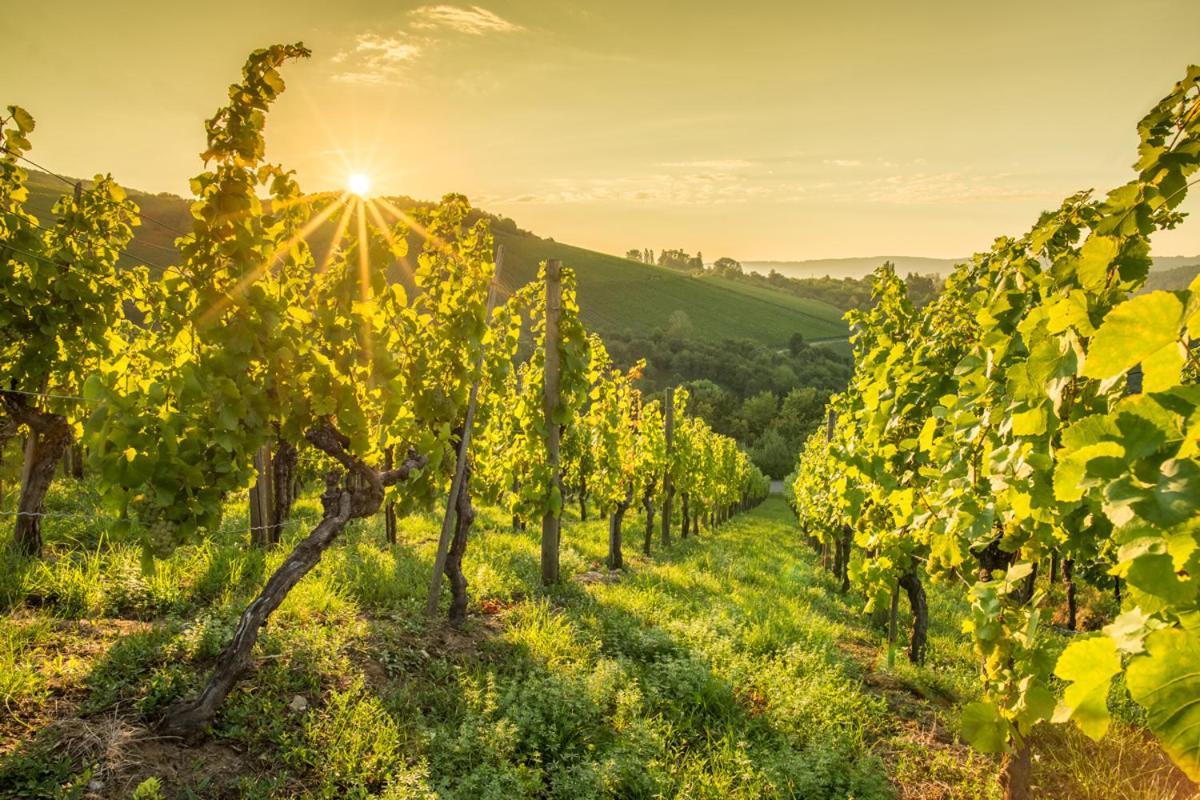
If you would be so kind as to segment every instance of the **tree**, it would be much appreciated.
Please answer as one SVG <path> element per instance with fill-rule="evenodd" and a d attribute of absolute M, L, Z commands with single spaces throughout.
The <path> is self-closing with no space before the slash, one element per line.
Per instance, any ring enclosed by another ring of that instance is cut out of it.
<path fill-rule="evenodd" d="M 716 275 L 725 277 L 743 276 L 743 266 L 737 261 L 728 257 L 720 257 L 713 263 L 712 270 Z"/>
<path fill-rule="evenodd" d="M 683 309 L 677 309 L 670 314 L 668 321 L 667 335 L 676 338 L 689 338 L 695 334 L 693 325 L 688 314 Z"/>
<path fill-rule="evenodd" d="M 783 398 L 778 415 L 772 425 L 797 453 L 804 442 L 813 432 L 817 430 L 825 418 L 825 407 L 829 398 L 828 392 L 812 387 L 799 387 L 792 390 Z"/>
<path fill-rule="evenodd" d="M 771 428 L 764 433 L 750 450 L 750 455 L 755 465 L 771 478 L 781 479 L 795 467 L 795 455 L 796 451 L 777 429 Z"/>
<path fill-rule="evenodd" d="M 627 259 L 640 262 L 643 261 L 643 251 L 635 248 L 628 250 L 625 256 Z"/>
<path fill-rule="evenodd" d="M 767 389 L 748 398 L 743 402 L 740 415 L 747 432 L 747 438 L 750 443 L 756 441 L 771 424 L 778 412 L 779 402 L 775 394 Z"/>
<path fill-rule="evenodd" d="M 660 252 L 657 261 L 658 265 L 681 271 L 688 271 L 694 267 L 694 258 L 682 249 L 665 249 Z"/>

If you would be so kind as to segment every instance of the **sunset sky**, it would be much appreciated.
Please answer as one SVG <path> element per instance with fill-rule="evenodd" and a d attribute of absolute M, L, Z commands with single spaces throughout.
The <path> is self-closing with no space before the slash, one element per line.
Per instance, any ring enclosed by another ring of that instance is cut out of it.
<path fill-rule="evenodd" d="M 371 175 L 375 191 L 429 198 L 454 190 L 544 236 L 613 253 L 632 247 L 701 249 L 707 258 L 792 259 L 890 254 L 953 257 L 984 248 L 998 234 L 1023 232 L 1041 210 L 1081 187 L 1108 188 L 1126 179 L 1136 143 L 1135 122 L 1200 56 L 1200 2 L 1193 0 L 982 2 L 716 2 L 480 0 L 484 5 L 355 0 L 336 2 L 30 2 L 4 12 L 4 54 L 0 63 L 0 104 L 22 104 L 38 118 L 33 158 L 72 176 L 108 170 L 129 187 L 183 193 L 200 166 L 204 119 L 219 105 L 251 48 L 300 39 L 315 52 L 311 61 L 285 68 L 288 91 L 269 118 L 269 156 L 298 170 L 305 189 L 341 188 L 351 171 Z M 1158 255 L 1200 254 L 1200 221 L 1157 239 Z"/>

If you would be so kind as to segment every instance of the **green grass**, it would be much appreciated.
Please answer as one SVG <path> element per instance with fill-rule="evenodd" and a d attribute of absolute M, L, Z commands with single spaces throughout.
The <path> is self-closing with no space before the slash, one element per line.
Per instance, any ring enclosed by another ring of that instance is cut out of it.
<path fill-rule="evenodd" d="M 506 247 L 505 278 L 509 284 L 523 284 L 535 278 L 539 261 L 555 257 L 576 270 L 583 320 L 589 329 L 602 333 L 625 333 L 644 334 L 667 328 L 670 316 L 678 310 L 686 313 L 696 336 L 715 341 L 731 338 L 750 338 L 772 346 L 785 346 L 793 333 L 800 332 L 809 340 L 844 338 L 848 332 L 839 310 L 822 302 L 714 277 L 696 277 L 672 270 L 533 237 L 501 233 L 495 239 Z"/>
<path fill-rule="evenodd" d="M 107 539 L 101 522 L 48 521 L 48 557 L 39 563 L 9 556 L 0 586 L 0 796 L 81 797 L 90 780 L 103 783 L 105 796 L 189 797 L 588 798 L 995 798 L 996 762 L 967 750 L 954 735 L 954 707 L 974 695 L 974 659 L 958 626 L 961 610 L 950 595 L 932 592 L 931 665 L 886 670 L 880 632 L 857 612 L 858 600 L 843 597 L 801 544 L 783 501 L 774 498 L 745 516 L 647 558 L 628 547 L 628 568 L 615 583 L 578 580 L 601 569 L 607 539 L 604 522 L 565 521 L 562 585 L 546 592 L 539 585 L 535 534 L 513 533 L 497 509 L 483 508 L 466 558 L 472 616 L 462 631 L 425 621 L 421 612 L 438 520 L 429 514 L 403 520 L 399 545 L 383 546 L 379 521 L 355 525 L 298 586 L 264 631 L 256 652 L 256 668 L 232 694 L 205 741 L 192 746 L 152 738 L 143 727 L 171 703 L 194 693 L 232 630 L 239 611 L 286 551 L 255 552 L 239 533 L 179 550 L 148 575 L 137 569 L 137 548 Z M 1156 763 L 1138 731 L 1117 726 L 1116 745 L 1095 747 L 1068 735 L 1039 765 L 1036 779 L 1056 797 L 1168 798 L 1165 782 L 1119 765 Z M 83 511 L 93 499 L 72 487 L 55 488 L 50 507 L 59 512 Z M 1120 794 L 1090 793 L 1079 787 L 1134 786 Z M 643 521 L 630 517 L 628 538 L 634 541 Z"/>

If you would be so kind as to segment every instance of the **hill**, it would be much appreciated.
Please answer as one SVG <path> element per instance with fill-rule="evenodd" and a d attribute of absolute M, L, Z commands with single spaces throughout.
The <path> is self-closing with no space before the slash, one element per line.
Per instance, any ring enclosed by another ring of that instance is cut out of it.
<path fill-rule="evenodd" d="M 892 262 L 898 274 L 904 275 L 909 273 L 947 275 L 957 263 L 961 263 L 967 258 L 948 259 L 886 255 L 869 257 L 856 257 L 791 261 L 742 261 L 742 266 L 747 270 L 767 275 L 773 270 L 786 276 L 797 278 L 809 278 L 829 276 L 835 278 L 861 278 L 867 276 L 886 261 Z M 1153 268 L 1156 272 L 1173 270 L 1178 268 L 1200 264 L 1200 256 L 1159 256 L 1153 258 Z"/>
<path fill-rule="evenodd" d="M 1159 271 L 1152 272 L 1149 276 L 1144 291 L 1167 290 L 1182 290 L 1187 288 L 1200 272 L 1200 257 L 1195 257 L 1190 263 Z"/>
<path fill-rule="evenodd" d="M 955 264 L 966 259 L 947 259 L 885 255 L 869 257 L 856 257 L 791 261 L 741 261 L 745 269 L 767 275 L 773 270 L 789 277 L 804 278 L 829 276 L 837 278 L 861 278 L 867 276 L 887 260 L 895 265 L 897 273 L 902 275 L 912 272 L 919 274 L 948 274 Z"/>
<path fill-rule="evenodd" d="M 673 315 L 694 337 L 711 341 L 745 338 L 773 347 L 784 347 L 795 332 L 814 342 L 844 340 L 848 332 L 838 309 L 823 302 L 713 277 L 698 277 L 541 238 L 507 225 L 496 229 L 496 241 L 506 249 L 503 283 L 514 288 L 535 278 L 540 261 L 557 257 L 576 271 L 580 305 L 588 329 L 604 334 L 646 335 L 670 327 Z M 145 218 L 130 247 L 127 262 L 161 266 L 174 262 L 174 237 L 191 226 L 188 201 L 172 194 L 151 194 L 130 190 Z M 52 175 L 30 171 L 30 211 L 45 219 L 59 196 L 70 188 Z M 327 250 L 330 230 L 317 230 L 310 243 L 319 256 Z M 405 208 L 415 203 L 400 197 L 395 202 Z"/>
<path fill-rule="evenodd" d="M 522 285 L 535 277 L 539 261 L 556 257 L 576 270 L 581 309 L 587 326 L 601 333 L 645 333 L 668 327 L 672 315 L 682 311 L 696 336 L 706 339 L 750 338 L 772 346 L 785 346 L 792 334 L 800 331 L 808 342 L 843 338 L 848 334 L 839 310 L 825 303 L 709 276 L 696 276 L 527 235 L 498 233 L 495 239 L 506 247 L 505 274 Z"/>

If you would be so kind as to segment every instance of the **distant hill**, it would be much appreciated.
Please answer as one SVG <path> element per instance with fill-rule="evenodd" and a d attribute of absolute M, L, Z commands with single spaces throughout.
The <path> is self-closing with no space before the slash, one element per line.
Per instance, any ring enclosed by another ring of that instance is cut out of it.
<path fill-rule="evenodd" d="M 767 275 L 772 269 L 788 277 L 807 278 L 828 276 L 836 278 L 861 278 L 867 276 L 887 260 L 893 263 L 898 274 L 916 273 L 921 275 L 934 274 L 945 276 L 951 272 L 954 266 L 967 259 L 946 259 L 904 256 L 877 256 L 793 261 L 743 261 L 742 265 L 745 269 Z M 1156 272 L 1170 270 L 1200 263 L 1200 256 L 1167 256 L 1154 258 L 1153 268 Z"/>
<path fill-rule="evenodd" d="M 766 275 L 773 270 L 789 277 L 804 278 L 831 276 L 837 278 L 861 278 L 867 276 L 886 261 L 891 261 L 900 275 L 910 273 L 947 275 L 961 259 L 948 259 L 902 256 L 875 256 L 793 261 L 742 261 L 743 268 Z"/>
<path fill-rule="evenodd" d="M 845 340 L 848 332 L 840 310 L 823 302 L 710 276 L 697 276 L 568 245 L 520 231 L 510 224 L 495 227 L 495 239 L 506 248 L 503 283 L 515 289 L 535 278 L 541 260 L 556 258 L 576 270 L 580 306 L 586 326 L 597 333 L 645 335 L 671 327 L 673 314 L 694 337 L 711 341 L 740 338 L 751 339 L 772 347 L 784 347 L 797 331 L 809 342 Z M 190 230 L 189 201 L 171 194 L 150 194 L 129 190 L 147 218 L 137 230 L 126 262 L 165 266 L 177 260 L 173 244 L 178 231 Z M 30 171 L 30 211 L 44 219 L 57 199 L 71 188 L 50 175 Z M 331 224 L 326 225 L 309 239 L 318 259 L 327 251 Z M 411 206 L 415 201 L 396 199 L 398 205 Z"/>
<path fill-rule="evenodd" d="M 1181 290 L 1187 288 L 1200 272 L 1200 257 L 1189 259 L 1192 263 L 1168 269 L 1156 270 L 1151 273 L 1144 288 L 1144 291 L 1166 290 Z M 1156 269 L 1158 264 L 1156 259 Z"/>

